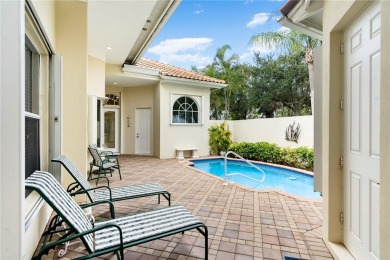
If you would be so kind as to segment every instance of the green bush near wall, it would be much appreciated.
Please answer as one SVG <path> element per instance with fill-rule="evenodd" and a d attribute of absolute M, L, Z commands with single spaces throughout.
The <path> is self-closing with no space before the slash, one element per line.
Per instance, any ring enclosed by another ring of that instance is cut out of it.
<path fill-rule="evenodd" d="M 253 143 L 243 142 L 241 143 L 235 143 L 229 146 L 229 150 L 234 152 L 249 160 L 253 160 L 284 165 L 306 170 L 313 171 L 314 163 L 314 149 L 305 147 L 293 148 L 281 148 L 275 144 L 271 144 L 267 142 L 261 142 Z"/>

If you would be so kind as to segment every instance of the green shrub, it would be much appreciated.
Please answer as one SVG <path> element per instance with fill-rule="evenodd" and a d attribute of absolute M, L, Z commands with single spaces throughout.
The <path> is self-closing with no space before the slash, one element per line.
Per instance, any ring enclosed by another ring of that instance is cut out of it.
<path fill-rule="evenodd" d="M 219 155 L 221 151 L 228 151 L 229 146 L 232 144 L 231 136 L 231 132 L 227 127 L 226 121 L 220 124 L 220 125 L 216 124 L 212 126 L 208 129 L 209 133 L 209 137 L 210 153 L 214 155 Z"/>
<path fill-rule="evenodd" d="M 275 144 L 271 144 L 266 142 L 261 142 L 253 143 L 244 142 L 240 143 L 235 143 L 230 145 L 229 149 L 247 159 L 279 164 L 285 165 L 301 169 L 313 171 L 314 163 L 314 152 L 312 148 L 303 147 L 295 148 L 281 148 Z"/>

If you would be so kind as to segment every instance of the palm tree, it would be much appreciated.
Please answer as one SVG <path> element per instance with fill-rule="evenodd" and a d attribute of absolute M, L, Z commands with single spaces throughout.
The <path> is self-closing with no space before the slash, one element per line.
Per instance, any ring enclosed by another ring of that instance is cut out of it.
<path fill-rule="evenodd" d="M 237 54 L 233 54 L 229 57 L 226 57 L 227 50 L 231 50 L 231 46 L 226 44 L 218 48 L 213 62 L 204 69 L 204 73 L 209 76 L 215 77 L 223 80 L 229 85 L 223 89 L 224 93 L 224 104 L 225 108 L 224 110 L 225 116 L 224 114 L 224 119 L 228 118 L 230 107 L 230 97 L 234 88 L 238 85 L 236 84 L 237 78 L 237 70 L 239 62 L 239 57 Z"/>
<path fill-rule="evenodd" d="M 292 30 L 277 32 L 272 32 L 260 33 L 251 37 L 251 42 L 254 46 L 258 45 L 271 48 L 274 47 L 282 49 L 282 51 L 291 52 L 298 52 L 305 51 L 305 62 L 308 67 L 309 81 L 311 93 L 311 107 L 313 113 L 314 107 L 314 59 L 313 50 L 316 46 L 320 45 L 321 41 L 319 40 L 299 32 Z"/>

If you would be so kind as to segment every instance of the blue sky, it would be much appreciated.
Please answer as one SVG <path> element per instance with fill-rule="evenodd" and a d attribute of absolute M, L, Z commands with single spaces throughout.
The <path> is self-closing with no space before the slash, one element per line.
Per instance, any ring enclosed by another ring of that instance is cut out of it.
<path fill-rule="evenodd" d="M 276 31 L 282 28 L 276 21 L 281 15 L 279 9 L 284 5 L 286 1 L 231 0 L 205 0 L 201 1 L 189 0 L 183 0 L 179 6 L 145 53 L 144 57 L 188 69 L 193 65 L 201 68 L 211 63 L 218 47 L 228 44 L 233 48 L 229 54 L 235 53 L 239 55 L 241 62 L 252 62 L 254 50 L 259 51 L 263 54 L 267 54 L 273 51 L 272 49 L 251 46 L 250 41 L 251 36 L 261 32 Z"/>

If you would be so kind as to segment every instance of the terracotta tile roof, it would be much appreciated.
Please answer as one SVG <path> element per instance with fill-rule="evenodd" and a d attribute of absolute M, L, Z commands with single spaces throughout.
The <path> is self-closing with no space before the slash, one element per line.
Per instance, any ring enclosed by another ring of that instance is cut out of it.
<path fill-rule="evenodd" d="M 285 5 L 281 7 L 280 12 L 285 16 L 287 16 L 290 11 L 297 5 L 300 0 L 288 0 L 285 4 Z"/>
<path fill-rule="evenodd" d="M 207 76 L 194 72 L 184 69 L 166 64 L 159 62 L 151 60 L 145 58 L 141 58 L 135 65 L 139 67 L 154 69 L 159 70 L 161 75 L 181 78 L 186 79 L 196 80 L 214 83 L 219 83 L 224 84 L 225 82 L 226 81 Z"/>

